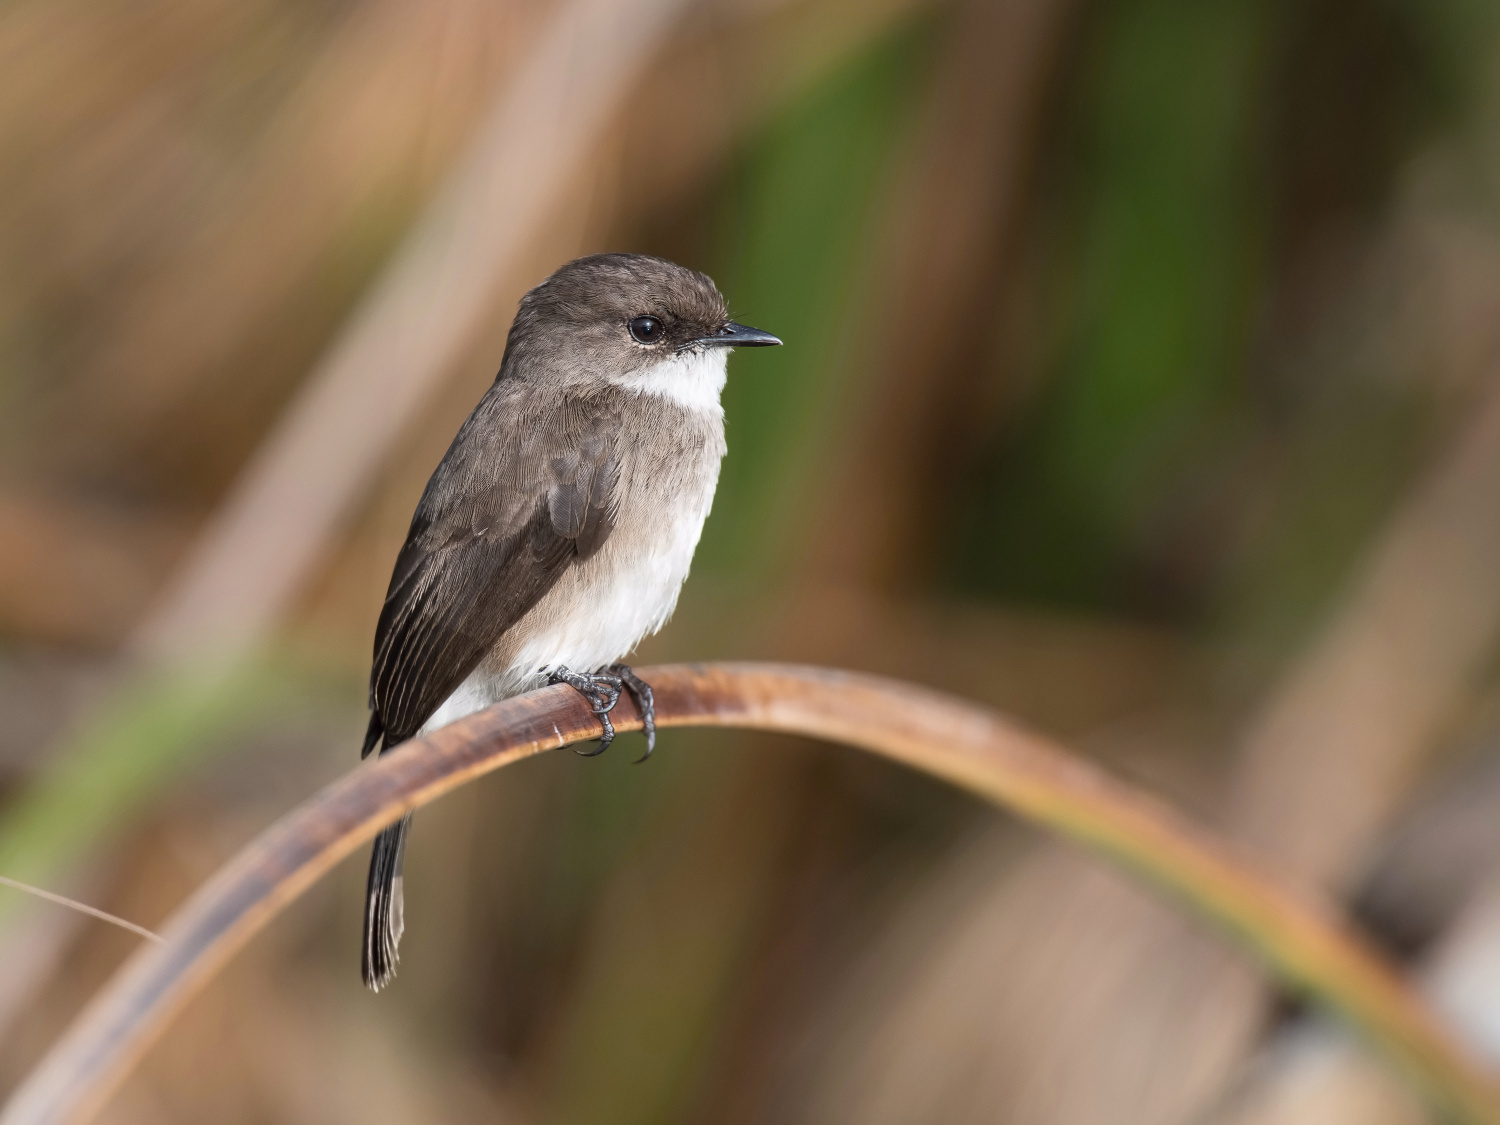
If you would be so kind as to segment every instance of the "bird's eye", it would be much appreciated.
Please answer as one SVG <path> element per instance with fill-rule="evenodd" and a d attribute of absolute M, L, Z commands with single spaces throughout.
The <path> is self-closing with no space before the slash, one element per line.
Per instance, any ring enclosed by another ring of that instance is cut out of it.
<path fill-rule="evenodd" d="M 644 344 L 654 344 L 662 339 L 665 329 L 661 321 L 651 316 L 638 316 L 628 321 L 628 328 L 631 335 L 637 342 Z"/>

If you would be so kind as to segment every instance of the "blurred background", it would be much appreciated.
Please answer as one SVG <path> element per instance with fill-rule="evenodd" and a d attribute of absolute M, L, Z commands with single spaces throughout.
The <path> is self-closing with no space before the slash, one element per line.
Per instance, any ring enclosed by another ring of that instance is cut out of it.
<path fill-rule="evenodd" d="M 495 371 L 518 296 L 570 257 L 605 249 L 657 253 L 711 273 L 739 318 L 781 334 L 788 346 L 732 360 L 726 403 L 731 453 L 677 618 L 637 660 L 765 658 L 831 663 L 930 683 L 999 708 L 1188 808 L 1287 876 L 1340 896 L 1484 1055 L 1500 1062 L 1500 7 L 1477 0 L 146 0 L 14 0 L 0 14 L 0 874 L 32 880 L 152 926 L 257 830 L 357 762 L 371 635 L 391 566 L 422 484 Z M 357 976 L 364 851 L 311 890 L 187 1009 L 107 1109 L 105 1122 L 968 1123 L 1187 1125 L 1429 1121 L 1398 1082 L 1196 922 L 1093 860 L 933 782 L 843 749 L 726 732 L 667 732 L 649 766 L 632 767 L 635 735 L 597 762 L 550 754 L 469 786 L 418 817 L 407 863 L 408 926 L 400 979 L 377 999 Z M 11 1088 L 138 939 L 0 888 L 0 1083 Z"/>

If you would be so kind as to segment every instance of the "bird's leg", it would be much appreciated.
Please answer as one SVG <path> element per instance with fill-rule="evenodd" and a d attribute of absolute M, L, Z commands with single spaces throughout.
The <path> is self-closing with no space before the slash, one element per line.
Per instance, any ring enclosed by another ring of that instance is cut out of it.
<path fill-rule="evenodd" d="M 603 753 L 612 743 L 615 733 L 608 714 L 617 703 L 622 689 L 621 677 L 608 672 L 590 674 L 573 672 L 563 666 L 548 673 L 548 685 L 563 683 L 571 687 L 582 695 L 588 703 L 592 712 L 599 718 L 602 730 L 599 745 L 592 751 L 574 750 L 581 756 L 596 756 Z"/>
<path fill-rule="evenodd" d="M 641 715 L 646 743 L 646 752 L 635 764 L 641 764 L 650 757 L 654 749 L 656 734 L 656 727 L 653 692 L 650 686 L 638 677 L 628 665 L 621 663 L 609 665 L 607 671 L 617 676 L 622 686 L 631 695 Z"/>

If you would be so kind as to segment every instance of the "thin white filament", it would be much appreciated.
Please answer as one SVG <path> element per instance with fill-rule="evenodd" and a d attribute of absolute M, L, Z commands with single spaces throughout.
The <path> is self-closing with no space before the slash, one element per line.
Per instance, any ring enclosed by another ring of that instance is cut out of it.
<path fill-rule="evenodd" d="M 4 876 L 0 876 L 0 884 L 31 894 L 46 900 L 72 909 L 118 926 L 156 943 L 161 943 L 163 939 L 152 931 L 99 909 L 66 897 Z"/>

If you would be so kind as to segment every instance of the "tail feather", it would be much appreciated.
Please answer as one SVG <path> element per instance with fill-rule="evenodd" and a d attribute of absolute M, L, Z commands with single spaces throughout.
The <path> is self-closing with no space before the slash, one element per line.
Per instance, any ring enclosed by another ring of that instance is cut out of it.
<path fill-rule="evenodd" d="M 370 720 L 361 751 L 361 759 L 367 758 L 370 754 L 381 742 L 385 733 L 383 723 L 379 714 L 372 706 Z"/>
<path fill-rule="evenodd" d="M 367 987 L 378 992 L 393 980 L 398 960 L 398 946 L 403 930 L 402 865 L 406 838 L 411 822 L 411 813 L 384 830 L 375 838 L 367 882 L 362 960 L 362 976 Z"/>

